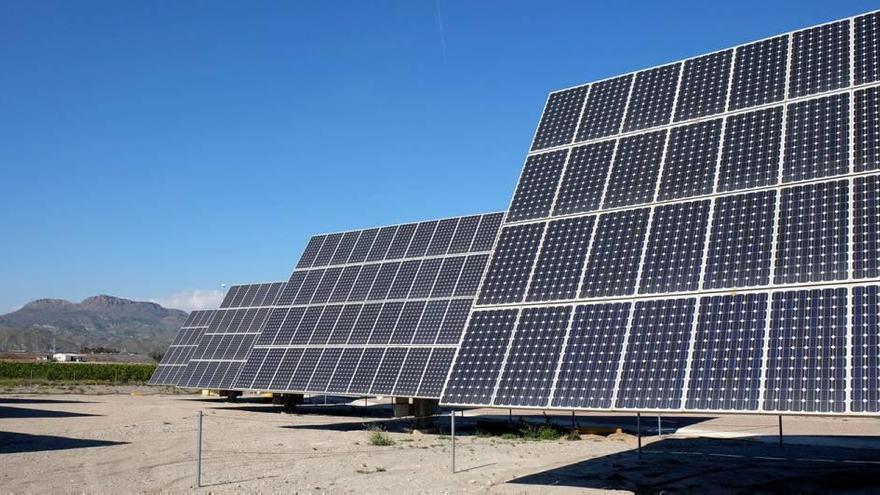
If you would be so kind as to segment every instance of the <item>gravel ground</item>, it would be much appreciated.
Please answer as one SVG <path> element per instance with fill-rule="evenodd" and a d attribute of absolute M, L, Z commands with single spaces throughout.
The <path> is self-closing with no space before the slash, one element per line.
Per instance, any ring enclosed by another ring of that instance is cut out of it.
<path fill-rule="evenodd" d="M 507 410 L 470 410 L 456 420 L 457 473 L 451 473 L 451 439 L 447 436 L 448 418 L 438 419 L 438 430 L 430 433 L 411 432 L 409 421 L 391 419 L 387 400 L 364 403 L 301 406 L 296 414 L 282 414 L 278 408 L 254 398 L 232 404 L 196 395 L 168 395 L 144 388 L 117 394 L 45 394 L 7 393 L 0 396 L 0 492 L 42 493 L 53 492 L 118 493 L 140 492 L 265 493 L 734 493 L 880 493 L 880 420 L 871 418 L 785 418 L 785 446 L 778 447 L 776 417 L 734 416 L 682 416 L 662 418 L 662 436 L 657 435 L 656 417 L 642 419 L 644 448 L 641 457 L 636 452 L 636 436 L 614 430 L 634 431 L 634 416 L 579 415 L 576 419 L 583 433 L 580 441 L 522 441 L 475 433 L 504 431 L 508 420 Z M 197 411 L 204 411 L 203 488 L 194 489 Z M 396 444 L 382 447 L 369 445 L 370 427 L 385 429 Z M 541 414 L 513 410 L 513 421 L 545 422 Z M 570 416 L 555 416 L 560 425 L 570 425 Z"/>

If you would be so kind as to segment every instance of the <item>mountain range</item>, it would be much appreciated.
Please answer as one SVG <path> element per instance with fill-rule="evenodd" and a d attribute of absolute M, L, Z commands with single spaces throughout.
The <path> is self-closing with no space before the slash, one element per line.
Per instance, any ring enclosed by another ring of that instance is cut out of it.
<path fill-rule="evenodd" d="M 19 351 L 42 352 L 54 349 L 60 352 L 78 352 L 84 347 L 100 347 L 113 349 L 124 352 L 148 355 L 165 352 L 170 343 L 188 315 L 185 311 L 165 308 L 156 303 L 137 301 L 105 295 L 86 298 L 79 303 L 58 299 L 40 299 L 32 301 L 16 311 L 0 316 L 0 351 Z"/>

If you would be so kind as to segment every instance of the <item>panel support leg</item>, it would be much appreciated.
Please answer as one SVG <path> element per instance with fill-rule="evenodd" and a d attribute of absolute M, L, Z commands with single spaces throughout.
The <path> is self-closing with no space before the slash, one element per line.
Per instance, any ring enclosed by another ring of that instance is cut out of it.
<path fill-rule="evenodd" d="M 782 415 L 778 415 L 778 427 L 779 445 L 781 449 L 783 446 L 783 422 Z"/>
<path fill-rule="evenodd" d="M 451 428 L 451 442 L 452 464 L 452 473 L 454 474 L 456 470 L 456 466 L 455 437 L 455 412 L 454 410 L 450 412 Z"/>
<path fill-rule="evenodd" d="M 662 428 L 661 417 L 659 414 L 657 417 L 658 435 L 658 437 L 662 436 Z"/>
<path fill-rule="evenodd" d="M 637 434 L 637 444 L 638 456 L 641 457 L 642 453 L 642 444 L 641 433 L 640 418 L 640 414 L 641 413 L 637 412 L 637 428 L 636 426 Z"/>
<path fill-rule="evenodd" d="M 572 430 L 576 429 L 576 422 L 575 411 L 572 411 Z"/>

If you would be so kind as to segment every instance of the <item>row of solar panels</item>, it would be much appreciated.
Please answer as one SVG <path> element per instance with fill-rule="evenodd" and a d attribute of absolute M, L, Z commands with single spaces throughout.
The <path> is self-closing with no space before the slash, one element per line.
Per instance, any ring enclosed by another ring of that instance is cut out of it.
<path fill-rule="evenodd" d="M 880 28 L 880 16 L 873 13 L 852 19 L 835 22 L 658 67 L 556 92 L 550 95 L 532 145 L 533 151 L 681 122 L 709 116 L 729 110 L 738 110 L 777 102 L 786 97 L 797 98 L 880 81 L 879 49 L 877 39 Z"/>
<path fill-rule="evenodd" d="M 853 103 L 848 92 L 684 125 L 529 156 L 510 206 L 509 222 L 619 208 L 648 203 L 669 201 L 825 178 L 880 169 L 880 153 L 876 141 L 880 128 L 880 88 L 872 87 L 854 92 Z"/>

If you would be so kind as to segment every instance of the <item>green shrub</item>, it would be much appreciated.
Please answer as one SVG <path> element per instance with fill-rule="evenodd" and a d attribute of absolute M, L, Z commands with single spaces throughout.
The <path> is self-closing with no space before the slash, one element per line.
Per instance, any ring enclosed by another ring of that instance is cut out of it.
<path fill-rule="evenodd" d="M 565 439 L 569 441 L 576 441 L 581 440 L 581 437 L 578 430 L 576 429 L 572 429 L 565 435 Z"/>
<path fill-rule="evenodd" d="M 156 368 L 154 364 L 90 363 L 27 362 L 20 362 L 0 361 L 0 379 L 40 380 L 45 381 L 63 381 L 121 383 L 142 383 L 149 380 Z"/>
<path fill-rule="evenodd" d="M 520 429 L 520 435 L 523 439 L 528 440 L 537 441 L 556 440 L 562 437 L 562 432 L 552 426 L 544 425 L 539 427 L 529 426 L 525 426 Z"/>
<path fill-rule="evenodd" d="M 368 441 L 369 444 L 375 446 L 390 446 L 395 445 L 396 442 L 385 431 L 380 428 L 376 426 L 372 426 L 367 430 L 371 432 L 370 433 Z"/>

